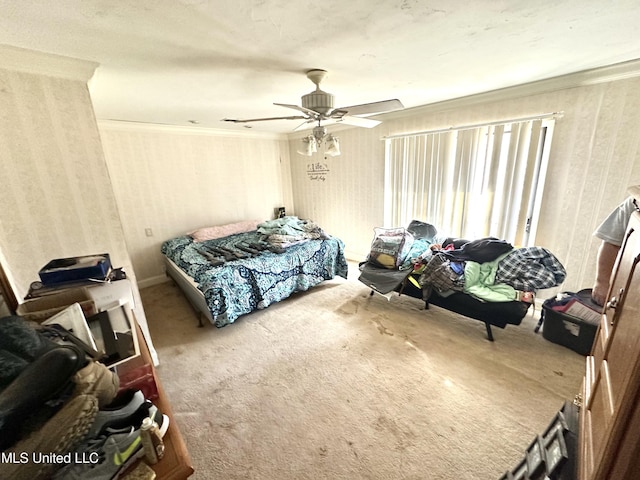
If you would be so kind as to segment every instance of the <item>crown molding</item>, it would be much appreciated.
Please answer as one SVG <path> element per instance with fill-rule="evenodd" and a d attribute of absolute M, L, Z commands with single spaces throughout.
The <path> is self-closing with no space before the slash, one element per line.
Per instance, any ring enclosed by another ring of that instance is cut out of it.
<path fill-rule="evenodd" d="M 188 126 L 127 121 L 121 120 L 98 120 L 97 122 L 99 129 L 117 131 L 158 132 L 186 135 L 195 135 L 246 138 L 254 138 L 278 140 L 287 140 L 287 135 L 281 133 L 248 131 L 246 132 L 234 130 L 208 128 L 200 126 Z"/>
<path fill-rule="evenodd" d="M 95 62 L 77 59 L 75 58 L 52 54 L 6 45 L 0 44 L 0 67 L 9 70 L 81 81 L 86 83 L 93 75 L 99 64 Z"/>
<path fill-rule="evenodd" d="M 430 114 L 441 111 L 458 108 L 462 108 L 484 103 L 501 101 L 561 90 L 624 80 L 640 76 L 640 59 L 633 60 L 536 81 L 503 88 L 432 103 L 368 117 L 382 121 L 398 119 L 421 114 Z M 351 126 L 337 123 L 330 124 L 326 124 L 332 133 L 342 130 L 356 128 Z M 311 129 L 288 133 L 289 140 L 295 140 L 309 135 Z"/>
<path fill-rule="evenodd" d="M 450 109 L 470 106 L 483 103 L 505 100 L 568 89 L 630 79 L 640 76 L 640 59 L 633 60 L 559 76 L 537 81 L 456 98 L 370 117 L 381 120 L 389 120 L 418 114 L 435 112 Z"/>

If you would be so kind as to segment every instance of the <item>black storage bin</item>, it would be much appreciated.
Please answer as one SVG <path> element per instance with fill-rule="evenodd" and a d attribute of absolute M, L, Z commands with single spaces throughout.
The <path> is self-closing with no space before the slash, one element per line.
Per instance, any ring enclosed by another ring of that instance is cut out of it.
<path fill-rule="evenodd" d="M 544 338 L 554 343 L 565 346 L 578 353 L 585 356 L 590 353 L 595 337 L 599 322 L 594 322 L 575 317 L 562 312 L 556 311 L 548 306 L 543 305 L 541 314 L 543 317 L 543 329 L 542 333 Z"/>

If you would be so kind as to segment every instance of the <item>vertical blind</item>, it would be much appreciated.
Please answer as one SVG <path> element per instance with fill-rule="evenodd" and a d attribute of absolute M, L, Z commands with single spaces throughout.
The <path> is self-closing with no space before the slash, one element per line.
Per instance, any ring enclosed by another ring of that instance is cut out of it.
<path fill-rule="evenodd" d="M 433 224 L 442 233 L 452 236 L 471 239 L 492 236 L 508 240 L 515 245 L 527 245 L 540 199 L 553 126 L 553 119 L 531 120 L 479 126 L 395 137 L 386 139 L 385 202 L 385 224 L 389 226 L 407 226 L 414 218 Z"/>

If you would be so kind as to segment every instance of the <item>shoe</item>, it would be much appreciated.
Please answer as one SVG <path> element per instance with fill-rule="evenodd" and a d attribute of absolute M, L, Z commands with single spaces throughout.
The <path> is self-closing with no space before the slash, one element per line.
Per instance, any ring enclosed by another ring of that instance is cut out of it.
<path fill-rule="evenodd" d="M 108 428 L 121 428 L 132 425 L 132 423 L 123 423 L 136 413 L 140 407 L 144 405 L 145 401 L 144 396 L 140 390 L 128 390 L 119 396 L 116 400 L 106 407 L 98 411 L 93 424 L 86 437 L 89 439 L 99 436 L 100 432 Z"/>
<path fill-rule="evenodd" d="M 57 480 L 115 480 L 127 468 L 144 455 L 139 431 L 132 427 L 128 429 L 115 431 L 106 436 L 102 436 L 87 442 L 84 446 L 83 450 L 72 453 L 72 457 L 76 463 L 69 464 L 57 472 L 52 479 Z"/>
<path fill-rule="evenodd" d="M 168 429 L 170 421 L 168 416 L 164 414 L 150 401 L 146 400 L 142 406 L 128 419 L 126 424 L 120 424 L 119 427 L 122 428 L 132 426 L 137 430 L 141 427 L 143 420 L 148 417 L 152 419 L 158 426 L 161 435 L 163 438 Z"/>
<path fill-rule="evenodd" d="M 53 480 L 114 480 L 136 460 L 144 455 L 140 435 L 140 427 L 144 418 L 151 417 L 159 426 L 161 436 L 165 435 L 169 425 L 169 418 L 160 412 L 158 408 L 149 401 L 145 401 L 143 405 L 131 416 L 127 420 L 130 426 L 119 429 L 108 427 L 96 438 L 87 440 L 72 454 L 72 458 L 76 463 L 68 464 L 56 473 Z"/>
<path fill-rule="evenodd" d="M 133 412 L 128 415 L 110 419 L 107 425 L 102 426 L 94 435 L 94 438 L 105 435 L 112 431 L 126 429 L 132 427 L 138 431 L 144 418 L 150 417 L 153 421 L 157 423 L 162 437 L 166 433 L 169 424 L 169 420 L 168 416 L 163 414 L 151 401 L 144 400 L 142 404 Z M 91 441 L 91 437 L 87 435 L 86 439 Z"/>

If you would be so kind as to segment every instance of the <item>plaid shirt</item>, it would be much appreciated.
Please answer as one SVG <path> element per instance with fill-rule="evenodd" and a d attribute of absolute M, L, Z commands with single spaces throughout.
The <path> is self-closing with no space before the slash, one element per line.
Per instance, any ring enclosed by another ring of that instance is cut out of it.
<path fill-rule="evenodd" d="M 509 285 L 518 290 L 529 291 L 550 288 L 563 282 L 566 276 L 566 271 L 564 267 L 554 255 L 546 249 L 541 247 L 526 247 L 515 249 L 500 261 L 496 272 L 495 283 L 503 283 Z"/>
<path fill-rule="evenodd" d="M 423 289 L 423 295 L 425 299 L 429 296 L 425 291 L 426 287 L 431 287 L 441 294 L 452 291 L 462 291 L 464 286 L 464 276 L 456 273 L 450 268 L 451 262 L 443 253 L 436 253 L 431 257 L 418 281 Z"/>

